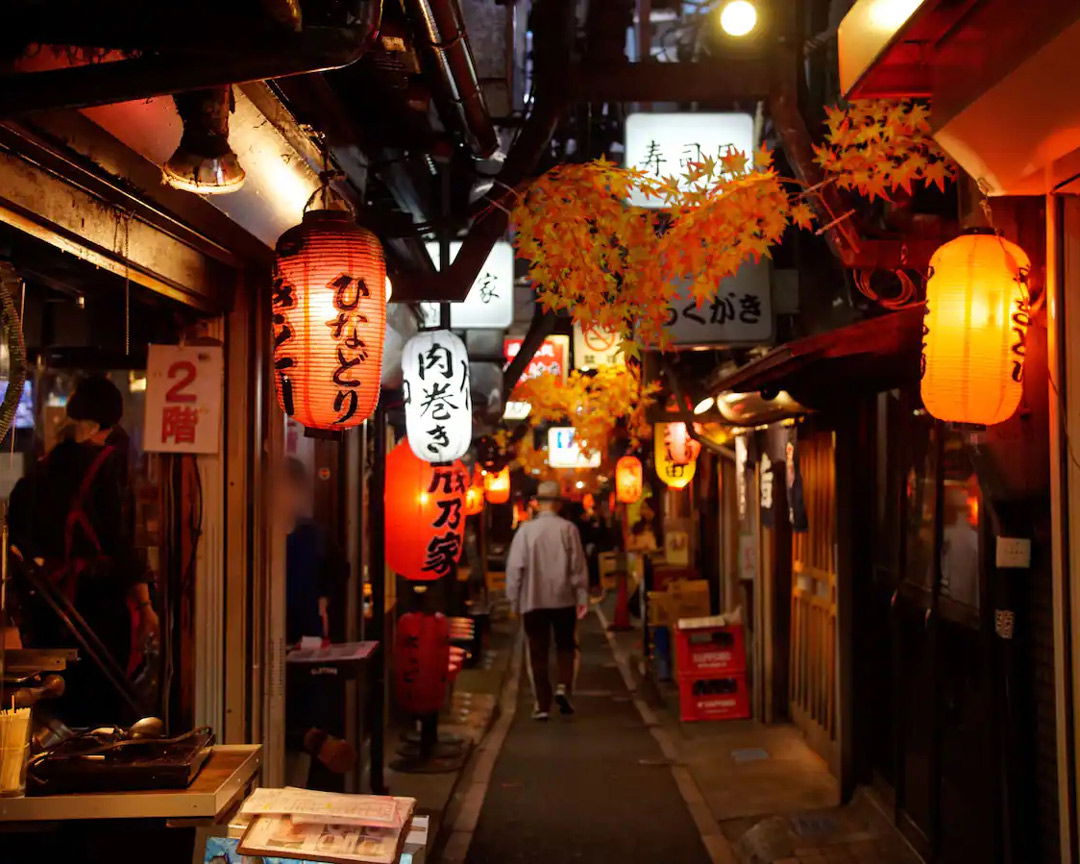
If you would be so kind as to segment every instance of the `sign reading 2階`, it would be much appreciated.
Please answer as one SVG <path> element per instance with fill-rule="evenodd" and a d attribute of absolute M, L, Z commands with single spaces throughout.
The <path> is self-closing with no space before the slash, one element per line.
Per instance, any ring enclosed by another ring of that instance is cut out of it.
<path fill-rule="evenodd" d="M 151 345 L 149 349 L 145 401 L 145 431 L 144 450 L 151 452 L 210 454 L 220 451 L 223 369 L 223 351 L 221 346 L 195 346 Z"/>

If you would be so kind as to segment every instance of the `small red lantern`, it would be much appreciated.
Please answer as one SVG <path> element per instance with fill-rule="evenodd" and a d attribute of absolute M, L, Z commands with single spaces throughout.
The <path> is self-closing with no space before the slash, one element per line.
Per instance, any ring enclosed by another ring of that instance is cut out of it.
<path fill-rule="evenodd" d="M 508 465 L 497 472 L 488 472 L 484 478 L 485 497 L 490 504 L 503 504 L 508 502 L 510 498 L 510 473 Z"/>
<path fill-rule="evenodd" d="M 277 242 L 272 297 L 275 388 L 283 411 L 308 428 L 343 429 L 357 426 L 372 414 L 379 396 L 385 324 L 385 266 L 382 247 L 374 234 L 356 224 L 351 212 L 336 210 L 306 211 L 301 224 L 283 233 Z"/>
<path fill-rule="evenodd" d="M 616 485 L 616 498 L 619 503 L 631 504 L 637 502 L 641 497 L 643 489 L 643 467 L 641 461 L 637 457 L 628 455 L 619 459 L 616 465 L 615 477 Z"/>
<path fill-rule="evenodd" d="M 476 483 L 475 479 L 469 486 L 466 491 L 464 509 L 465 514 L 468 516 L 478 515 L 483 511 L 485 503 L 485 493 L 483 485 Z"/>
<path fill-rule="evenodd" d="M 394 690 L 396 702 L 402 711 L 411 714 L 430 714 L 440 711 L 445 700 L 450 663 L 449 621 L 440 613 L 432 614 L 414 612 L 403 614 L 398 621 L 394 645 Z"/>
<path fill-rule="evenodd" d="M 430 464 L 418 458 L 412 451 L 407 439 L 403 439 L 387 456 L 386 469 L 385 508 L 388 515 L 386 522 L 386 562 L 392 570 L 407 579 L 417 581 L 432 581 L 454 572 L 456 562 L 461 558 L 465 520 L 466 470 L 461 462 L 440 466 Z"/>

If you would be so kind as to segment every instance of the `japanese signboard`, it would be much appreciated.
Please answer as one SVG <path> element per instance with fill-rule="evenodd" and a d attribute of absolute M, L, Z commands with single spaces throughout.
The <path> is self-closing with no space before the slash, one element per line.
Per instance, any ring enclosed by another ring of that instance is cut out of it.
<path fill-rule="evenodd" d="M 668 308 L 667 332 L 671 335 L 673 343 L 679 346 L 706 345 L 755 345 L 769 342 L 773 336 L 770 270 L 769 263 L 764 259 L 755 263 L 747 261 L 734 276 L 722 280 L 716 293 L 700 306 L 686 287 L 679 290 L 676 300 Z"/>
<path fill-rule="evenodd" d="M 451 304 L 451 327 L 456 329 L 473 328 L 505 329 L 513 320 L 514 307 L 513 303 L 514 257 L 512 246 L 506 242 L 496 242 L 464 302 Z M 425 326 L 439 326 L 439 303 L 421 303 L 421 309 Z M 438 265 L 440 253 L 438 242 L 426 243 L 427 250 L 433 261 Z M 451 260 L 457 256 L 462 244 L 454 241 L 450 246 Z"/>
<path fill-rule="evenodd" d="M 809 529 L 804 496 L 803 480 L 799 463 L 798 440 L 796 427 L 787 427 L 787 441 L 785 445 L 786 482 L 789 518 L 793 532 L 805 532 Z"/>
<path fill-rule="evenodd" d="M 149 452 L 194 453 L 208 454 L 220 452 L 223 370 L 223 349 L 219 346 L 195 346 L 151 345 L 149 349 L 145 401 L 145 434 L 144 449 Z"/>
<path fill-rule="evenodd" d="M 619 333 L 598 328 L 585 329 L 579 323 L 575 323 L 573 335 L 574 341 L 574 369 L 589 370 L 611 365 L 624 365 L 625 357 L 619 349 L 622 340 Z"/>
<path fill-rule="evenodd" d="M 460 458 L 469 448 L 472 436 L 472 409 L 467 348 L 459 337 L 446 330 L 420 332 L 406 343 L 402 354 L 403 392 L 408 439 L 415 455 L 429 462 L 448 462 Z"/>
<path fill-rule="evenodd" d="M 601 466 L 601 454 L 598 450 L 590 454 L 585 453 L 575 439 L 575 429 L 571 425 L 562 427 L 551 427 L 548 431 L 548 464 L 553 468 L 595 468 Z"/>
<path fill-rule="evenodd" d="M 749 113 L 632 113 L 626 120 L 626 166 L 642 170 L 654 178 L 677 177 L 681 188 L 689 188 L 682 176 L 693 162 L 699 162 L 706 158 L 717 159 L 733 150 L 740 151 L 751 159 L 754 148 L 754 119 Z M 655 208 L 664 206 L 662 202 L 636 192 L 628 200 L 632 205 Z"/>
<path fill-rule="evenodd" d="M 524 381 L 548 373 L 553 374 L 565 381 L 569 367 L 569 338 L 564 335 L 555 335 L 547 338 L 539 347 L 523 371 L 519 380 Z M 524 340 L 520 336 L 504 339 L 504 353 L 508 363 L 517 355 Z"/>

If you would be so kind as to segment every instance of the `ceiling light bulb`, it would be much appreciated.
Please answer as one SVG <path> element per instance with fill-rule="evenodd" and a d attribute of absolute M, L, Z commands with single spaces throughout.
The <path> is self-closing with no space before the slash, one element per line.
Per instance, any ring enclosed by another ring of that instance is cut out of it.
<path fill-rule="evenodd" d="M 720 24 L 725 33 L 733 37 L 744 37 L 754 30 L 758 22 L 758 15 L 755 5 L 747 0 L 731 0 L 721 8 L 720 19 Z"/>
<path fill-rule="evenodd" d="M 696 415 L 700 415 L 709 411 L 714 406 L 714 398 L 711 396 L 707 396 L 699 401 L 694 407 L 693 412 Z"/>

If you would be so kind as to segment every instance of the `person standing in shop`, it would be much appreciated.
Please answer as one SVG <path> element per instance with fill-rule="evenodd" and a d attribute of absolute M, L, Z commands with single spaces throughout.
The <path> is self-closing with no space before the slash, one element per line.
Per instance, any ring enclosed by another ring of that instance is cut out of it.
<path fill-rule="evenodd" d="M 150 600 L 148 573 L 135 552 L 126 486 L 125 450 L 114 442 L 125 437 L 118 435 L 124 400 L 117 387 L 103 374 L 82 378 L 66 405 L 70 425 L 61 441 L 16 484 L 9 501 L 8 519 L 11 553 L 25 566 L 36 567 L 40 575 L 66 596 L 101 641 L 120 670 L 128 670 L 134 628 L 135 645 L 141 650 L 158 640 L 159 620 Z M 64 671 L 66 691 L 57 712 L 70 726 L 125 724 L 135 719 L 128 705 L 102 671 L 86 656 Z M 35 598 L 27 598 L 22 624 L 30 647 L 78 647 L 78 642 L 52 610 Z"/>
<path fill-rule="evenodd" d="M 579 531 L 575 525 L 558 514 L 561 503 L 559 483 L 546 481 L 539 485 L 537 497 L 538 514 L 536 518 L 520 525 L 512 541 L 506 567 L 506 589 L 512 610 L 523 616 L 535 697 L 533 719 L 543 721 L 549 719 L 553 698 L 562 714 L 574 714 L 571 696 L 577 656 L 576 622 L 586 614 L 588 598 L 588 571 Z M 549 655 L 552 636 L 554 637 L 558 674 L 557 688 L 553 692 L 549 674 Z"/>

